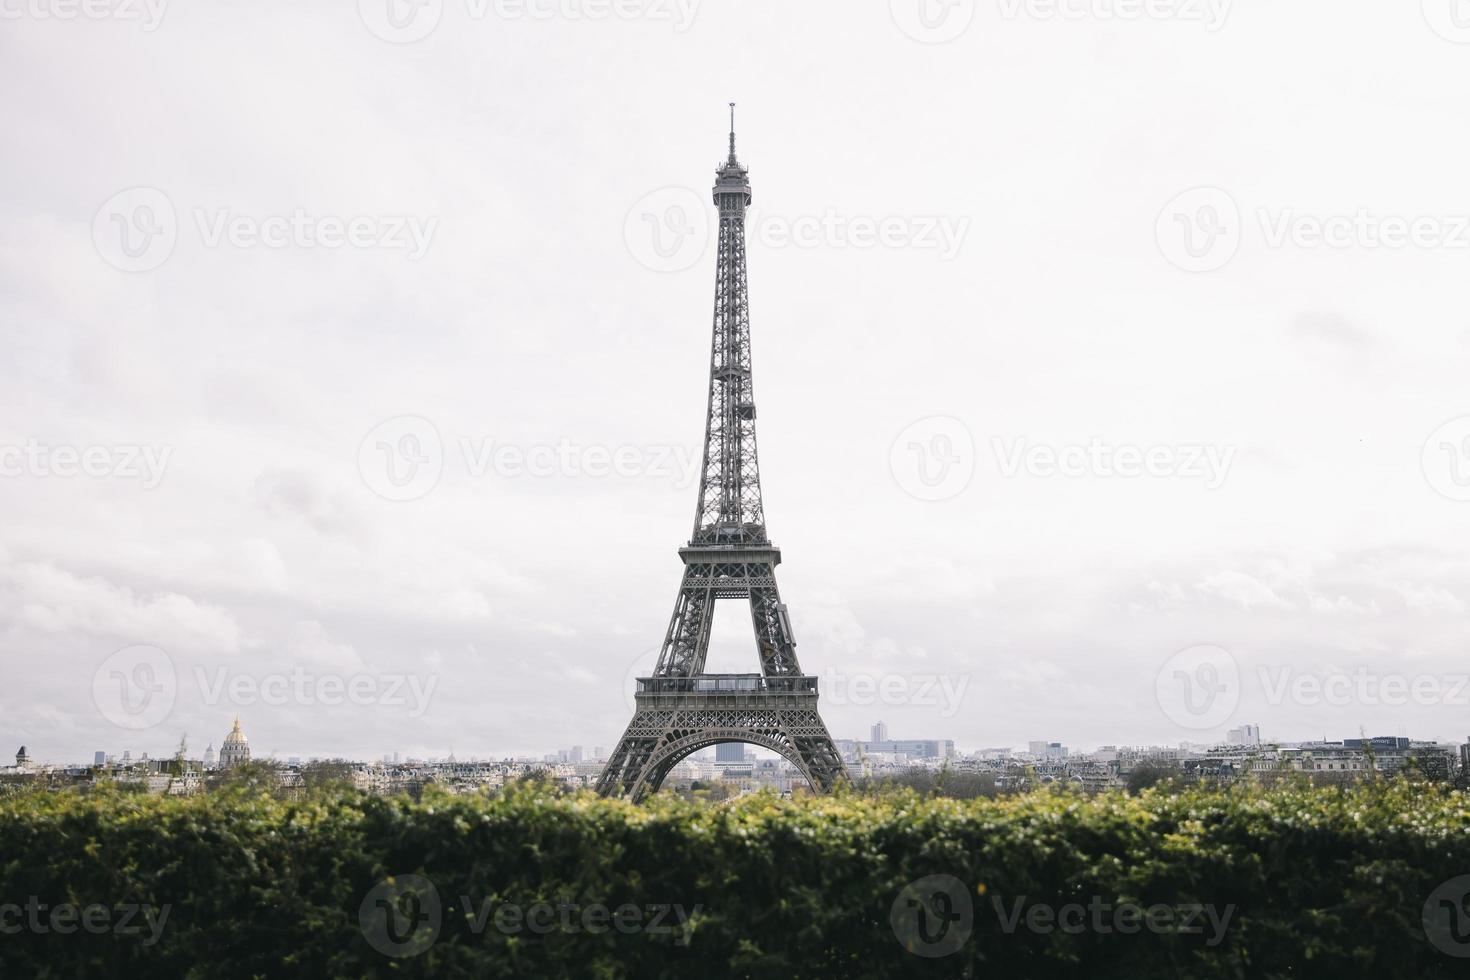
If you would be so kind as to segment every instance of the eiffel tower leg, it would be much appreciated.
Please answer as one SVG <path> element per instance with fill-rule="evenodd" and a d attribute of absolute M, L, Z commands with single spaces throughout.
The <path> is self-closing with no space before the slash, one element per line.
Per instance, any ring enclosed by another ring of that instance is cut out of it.
<path fill-rule="evenodd" d="M 690 676 L 702 672 L 707 655 L 715 601 L 711 577 L 711 569 L 707 566 L 692 564 L 686 567 L 678 598 L 654 674 L 658 676 Z"/>
<path fill-rule="evenodd" d="M 785 605 L 780 602 L 774 576 L 774 569 L 770 566 L 757 566 L 752 575 L 770 579 L 771 585 L 750 588 L 749 600 L 762 673 L 767 676 L 800 675 L 801 671 L 795 654 L 795 643 Z"/>

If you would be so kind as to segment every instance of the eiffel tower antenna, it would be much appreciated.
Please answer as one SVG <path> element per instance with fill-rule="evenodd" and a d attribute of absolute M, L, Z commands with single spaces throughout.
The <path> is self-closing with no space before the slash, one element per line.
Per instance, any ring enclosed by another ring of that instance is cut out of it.
<path fill-rule="evenodd" d="M 817 708 L 817 678 L 802 673 L 787 607 L 780 599 L 774 572 L 782 553 L 767 537 L 757 458 L 745 244 L 745 213 L 753 198 L 747 170 L 735 157 L 734 106 L 732 101 L 729 156 L 717 172 L 712 197 L 720 215 L 704 453 L 694 524 L 688 545 L 678 550 L 685 569 L 680 590 L 653 675 L 637 679 L 635 714 L 598 780 L 598 793 L 638 799 L 658 789 L 672 767 L 688 755 L 722 742 L 744 742 L 772 750 L 792 763 L 815 790 L 826 791 L 848 774 Z M 716 599 L 747 599 L 751 612 L 759 674 L 707 674 L 705 666 Z"/>
<path fill-rule="evenodd" d="M 735 136 L 735 119 L 734 121 L 736 102 L 729 102 L 730 112 L 729 154 L 727 163 L 732 164 L 736 163 Z"/>

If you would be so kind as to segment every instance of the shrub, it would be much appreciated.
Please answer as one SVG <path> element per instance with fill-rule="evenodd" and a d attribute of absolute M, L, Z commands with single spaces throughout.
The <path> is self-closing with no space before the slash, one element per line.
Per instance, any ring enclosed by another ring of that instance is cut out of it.
<path fill-rule="evenodd" d="M 906 977 L 1333 978 L 1464 977 L 1465 963 L 1441 950 L 1461 932 L 1430 942 L 1421 919 L 1427 898 L 1443 883 L 1470 872 L 1470 800 L 1455 790 L 1382 782 L 1346 788 L 1117 793 L 1091 797 L 1045 791 L 997 799 L 922 798 L 913 793 L 780 800 L 758 793 L 716 807 L 660 796 L 644 806 L 554 793 L 532 782 L 492 798 L 451 796 L 429 788 L 420 800 L 371 797 L 332 784 L 296 799 L 278 799 L 247 784 L 191 798 L 33 792 L 0 800 L 0 906 L 0 977 L 251 977 Z M 105 928 L 62 931 L 48 914 L 96 904 L 109 916 Z M 130 906 L 152 909 L 153 920 L 134 914 L 131 935 L 118 922 Z M 1170 912 L 1137 923 L 1132 908 Z"/>

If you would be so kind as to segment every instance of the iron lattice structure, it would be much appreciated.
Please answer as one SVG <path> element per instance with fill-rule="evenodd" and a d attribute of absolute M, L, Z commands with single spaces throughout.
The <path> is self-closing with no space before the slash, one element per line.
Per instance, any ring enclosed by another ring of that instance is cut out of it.
<path fill-rule="evenodd" d="M 745 212 L 752 199 L 748 170 L 736 160 L 733 105 L 728 159 L 717 169 L 713 197 L 719 212 L 719 235 L 705 443 L 698 501 L 691 540 L 679 552 L 686 570 L 653 676 L 637 679 L 636 712 L 599 778 L 598 793 L 639 798 L 657 789 L 671 768 L 685 756 L 720 742 L 746 742 L 777 752 L 794 764 L 813 788 L 824 792 L 847 773 L 817 709 L 817 678 L 802 674 L 787 608 L 781 601 L 774 571 L 782 556 L 767 537 L 757 459 L 745 239 Z M 716 600 L 748 598 L 754 630 L 760 674 L 706 674 L 704 670 Z"/>

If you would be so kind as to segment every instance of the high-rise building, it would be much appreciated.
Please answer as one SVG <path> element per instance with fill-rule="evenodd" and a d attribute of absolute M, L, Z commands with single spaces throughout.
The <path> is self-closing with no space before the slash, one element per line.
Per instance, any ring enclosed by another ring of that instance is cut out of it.
<path fill-rule="evenodd" d="M 886 723 L 879 721 L 871 727 L 871 736 L 870 741 L 875 742 L 884 742 L 888 741 L 888 729 Z"/>
<path fill-rule="evenodd" d="M 98 751 L 94 753 L 94 765 L 99 767 L 105 765 L 106 761 L 106 755 L 104 751 Z"/>
<path fill-rule="evenodd" d="M 717 763 L 743 762 L 745 758 L 745 744 L 737 742 L 725 742 L 716 744 L 715 759 Z"/>
<path fill-rule="evenodd" d="M 1258 725 L 1252 724 L 1245 724 L 1238 728 L 1227 731 L 1226 744 L 1234 746 L 1255 746 L 1260 744 L 1260 730 Z"/>

